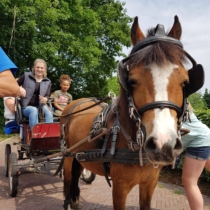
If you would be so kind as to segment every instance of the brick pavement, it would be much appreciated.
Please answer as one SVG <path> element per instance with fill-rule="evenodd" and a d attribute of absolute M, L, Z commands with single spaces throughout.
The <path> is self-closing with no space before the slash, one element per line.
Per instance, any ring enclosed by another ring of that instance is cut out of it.
<path fill-rule="evenodd" d="M 0 210 L 62 210 L 63 194 L 63 186 L 62 179 L 58 177 L 51 177 L 47 175 L 43 175 L 31 173 L 22 174 L 19 179 L 18 194 L 16 198 L 11 198 L 8 194 L 8 181 L 4 174 L 5 173 L 4 160 L 4 155 L 5 145 L 8 143 L 12 144 L 15 140 L 15 136 L 1 143 L 0 144 Z M 112 200 L 111 189 L 105 181 L 104 177 L 96 176 L 96 178 L 92 184 L 87 184 L 80 180 L 81 197 L 80 199 L 83 206 L 81 210 L 109 210 L 113 209 L 112 204 Z M 189 206 L 183 188 L 175 185 L 167 184 L 159 181 L 158 184 L 153 195 L 152 202 L 152 210 L 188 210 Z M 129 194 L 126 203 L 126 210 L 138 210 L 138 188 L 136 185 Z M 205 206 L 205 210 L 210 209 L 210 198 L 204 196 Z M 16 146 L 12 146 L 12 150 L 16 153 Z"/>

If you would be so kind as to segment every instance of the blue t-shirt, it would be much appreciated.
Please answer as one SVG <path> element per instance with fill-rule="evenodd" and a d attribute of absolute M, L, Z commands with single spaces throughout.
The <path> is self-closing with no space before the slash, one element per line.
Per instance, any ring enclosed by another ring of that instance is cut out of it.
<path fill-rule="evenodd" d="M 204 124 L 199 120 L 197 118 L 195 115 L 196 114 L 191 113 L 190 115 L 191 123 L 187 120 L 187 121 L 183 123 L 182 128 L 185 128 L 190 130 L 190 133 L 187 134 L 181 137 L 184 147 L 185 150 L 188 147 L 197 147 L 210 146 L 210 129 Z"/>
<path fill-rule="evenodd" d="M 11 70 L 13 74 L 17 71 L 17 67 L 10 59 L 5 53 L 0 46 L 0 72 L 4 72 L 2 71 L 10 69 Z"/>

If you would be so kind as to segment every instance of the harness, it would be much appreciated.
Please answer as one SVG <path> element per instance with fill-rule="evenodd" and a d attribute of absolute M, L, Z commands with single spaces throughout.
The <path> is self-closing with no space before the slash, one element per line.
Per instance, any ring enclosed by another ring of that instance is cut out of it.
<path fill-rule="evenodd" d="M 194 59 L 189 54 L 185 52 L 185 54 L 193 64 L 193 68 L 188 71 L 190 81 L 185 86 L 183 89 L 183 104 L 181 108 L 175 103 L 168 101 L 155 101 L 147 104 L 139 109 L 136 109 L 132 95 L 132 93 L 127 86 L 129 67 L 125 65 L 127 61 L 133 57 L 137 53 L 149 45 L 161 41 L 170 42 L 177 45 L 178 47 L 183 48 L 182 44 L 179 40 L 166 36 L 163 25 L 157 25 L 154 36 L 145 39 L 139 42 L 132 50 L 130 55 L 126 58 L 119 62 L 117 71 L 119 82 L 126 92 L 128 104 L 128 112 L 134 126 L 136 126 L 136 132 L 135 139 L 133 140 L 121 123 L 119 107 L 117 106 L 115 97 L 112 97 L 112 103 L 106 105 L 94 120 L 89 136 L 92 138 L 100 134 L 102 129 L 107 127 L 107 121 L 111 113 L 115 115 L 113 124 L 109 129 L 106 135 L 99 138 L 96 142 L 98 149 L 90 150 L 83 150 L 75 153 L 67 152 L 65 137 L 65 129 L 71 114 L 74 114 L 73 110 L 81 103 L 75 104 L 70 111 L 69 116 L 66 123 L 62 125 L 62 133 L 60 141 L 62 151 L 64 156 L 73 156 L 79 161 L 101 162 L 104 170 L 104 173 L 109 185 L 111 185 L 108 178 L 109 170 L 109 163 L 114 162 L 130 164 L 139 164 L 141 167 L 149 162 L 143 147 L 145 139 L 145 132 L 144 128 L 141 124 L 141 117 L 144 112 L 148 110 L 157 108 L 160 109 L 170 108 L 176 111 L 178 119 L 177 126 L 178 135 L 181 137 L 181 123 L 189 118 L 189 114 L 187 98 L 191 93 L 196 91 L 201 88 L 204 82 L 204 72 L 202 66 L 196 63 Z M 127 141 L 128 148 L 116 148 L 118 134 L 121 132 Z M 106 148 L 110 140 L 111 148 Z M 199 74 L 199 80 L 195 79 Z"/>

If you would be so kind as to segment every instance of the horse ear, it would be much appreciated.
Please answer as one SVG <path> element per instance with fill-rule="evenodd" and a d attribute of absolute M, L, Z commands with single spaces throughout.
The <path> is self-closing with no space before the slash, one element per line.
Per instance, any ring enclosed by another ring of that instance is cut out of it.
<path fill-rule="evenodd" d="M 133 46 L 135 45 L 140 41 L 145 38 L 145 37 L 140 28 L 138 22 L 138 17 L 136 16 L 132 25 L 131 30 L 131 41 Z"/>
<path fill-rule="evenodd" d="M 168 32 L 168 36 L 172 37 L 176 39 L 180 40 L 182 32 L 181 24 L 180 24 L 178 16 L 176 15 L 174 18 L 174 23 L 169 33 Z"/>

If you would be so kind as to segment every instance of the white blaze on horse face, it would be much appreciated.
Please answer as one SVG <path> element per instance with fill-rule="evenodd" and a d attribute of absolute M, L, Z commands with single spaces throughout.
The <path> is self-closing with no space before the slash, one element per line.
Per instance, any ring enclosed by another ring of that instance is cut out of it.
<path fill-rule="evenodd" d="M 164 144 L 169 141 L 177 137 L 177 133 L 175 129 L 175 122 L 174 118 L 171 114 L 169 108 L 159 109 L 160 108 L 156 108 L 154 109 L 155 117 L 153 123 L 154 125 L 152 133 L 149 135 L 155 137 L 157 141 L 156 142 L 157 147 L 161 149 Z M 153 78 L 155 91 L 155 101 L 169 101 L 168 96 L 167 87 L 169 83 L 169 78 L 170 76 L 173 72 L 175 68 L 178 68 L 178 66 L 170 63 L 168 63 L 168 65 L 160 67 L 155 64 L 150 65 L 151 73 Z"/>

